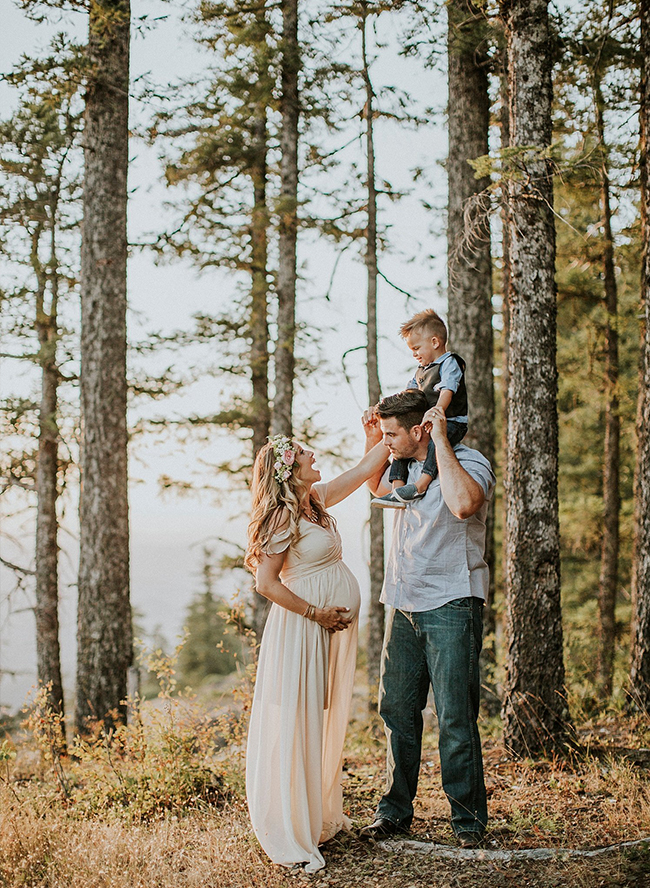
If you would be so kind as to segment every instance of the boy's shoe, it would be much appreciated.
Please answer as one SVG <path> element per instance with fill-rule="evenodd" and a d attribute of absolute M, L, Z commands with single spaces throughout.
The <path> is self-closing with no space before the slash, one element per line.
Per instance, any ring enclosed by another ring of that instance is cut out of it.
<path fill-rule="evenodd" d="M 378 508 L 406 509 L 406 502 L 399 501 L 394 495 L 394 491 L 382 497 L 371 500 L 371 506 Z"/>
<path fill-rule="evenodd" d="M 424 496 L 424 494 L 419 493 L 415 484 L 409 484 L 395 489 L 385 496 L 378 498 L 372 500 L 371 505 L 380 508 L 395 508 L 399 509 L 407 507 L 406 505 Z"/>
<path fill-rule="evenodd" d="M 426 489 L 424 493 L 419 493 L 415 484 L 411 483 L 392 491 L 399 499 L 408 503 L 421 498 L 426 494 Z"/>

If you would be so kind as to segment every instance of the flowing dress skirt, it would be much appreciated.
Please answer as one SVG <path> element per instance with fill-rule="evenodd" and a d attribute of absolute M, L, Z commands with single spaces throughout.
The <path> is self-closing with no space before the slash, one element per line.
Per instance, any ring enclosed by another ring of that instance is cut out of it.
<path fill-rule="evenodd" d="M 344 744 L 354 680 L 360 597 L 357 581 L 340 558 L 340 540 L 336 531 L 307 524 L 296 551 L 290 550 L 281 579 L 295 594 L 317 607 L 342 606 L 350 608 L 350 628 L 331 634 L 315 623 L 273 603 L 263 635 L 248 738 L 246 772 L 247 796 L 251 821 L 258 840 L 273 862 L 287 866 L 304 863 L 306 872 L 315 872 L 325 865 L 318 846 L 351 825 L 342 810 L 341 776 Z"/>

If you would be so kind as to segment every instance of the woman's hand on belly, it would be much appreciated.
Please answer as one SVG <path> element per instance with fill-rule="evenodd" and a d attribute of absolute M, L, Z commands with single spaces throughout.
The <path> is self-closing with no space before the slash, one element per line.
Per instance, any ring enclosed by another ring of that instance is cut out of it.
<path fill-rule="evenodd" d="M 336 607 L 315 608 L 314 621 L 331 633 L 344 630 L 348 628 L 350 624 L 350 609 L 347 607 Z"/>

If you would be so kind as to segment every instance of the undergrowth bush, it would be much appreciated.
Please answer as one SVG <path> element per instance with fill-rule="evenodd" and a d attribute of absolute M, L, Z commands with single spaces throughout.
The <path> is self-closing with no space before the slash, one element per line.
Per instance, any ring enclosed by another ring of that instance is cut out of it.
<path fill-rule="evenodd" d="M 31 734 L 54 781 L 42 781 L 41 803 L 47 805 L 46 795 L 57 795 L 71 817 L 117 817 L 130 823 L 149 821 L 169 814 L 182 815 L 192 810 L 223 805 L 241 787 L 243 750 L 252 685 L 251 669 L 242 672 L 240 684 L 233 694 L 233 705 L 213 714 L 204 709 L 190 690 L 177 690 L 175 667 L 181 645 L 170 657 L 159 650 L 147 655 L 147 666 L 156 675 L 160 689 L 157 698 L 143 706 L 139 699 L 128 701 L 129 722 L 107 731 L 101 722 L 95 723 L 87 737 L 76 736 L 67 748 L 61 738 L 66 738 L 61 716 L 49 706 L 48 688 L 42 688 L 37 692 L 23 724 Z M 9 751 L 5 749 L 2 759 L 9 768 Z"/>

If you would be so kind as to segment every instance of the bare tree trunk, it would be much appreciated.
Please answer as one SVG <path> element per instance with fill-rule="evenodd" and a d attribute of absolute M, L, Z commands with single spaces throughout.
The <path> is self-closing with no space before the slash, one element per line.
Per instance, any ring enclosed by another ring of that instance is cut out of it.
<path fill-rule="evenodd" d="M 510 266 L 510 212 L 508 208 L 508 182 L 501 182 L 501 222 L 503 229 L 502 242 L 503 262 L 503 279 L 501 283 L 503 326 L 503 358 L 501 367 L 502 377 L 502 383 L 504 394 L 508 392 L 508 343 L 510 331 L 510 280 L 512 273 Z M 500 117 L 501 139 L 501 150 L 510 147 L 510 92 L 508 88 L 508 58 L 507 49 L 504 45 L 503 52 L 503 71 L 501 75 L 501 112 Z M 504 411 L 504 454 L 506 443 L 508 439 L 506 420 L 508 411 Z"/>
<path fill-rule="evenodd" d="M 606 338 L 606 421 L 603 472 L 604 514 L 598 601 L 599 619 L 599 640 L 597 682 L 599 695 L 607 699 L 612 693 L 615 642 L 616 637 L 615 616 L 618 576 L 620 494 L 619 485 L 619 452 L 620 430 L 618 387 L 619 383 L 617 287 L 614 262 L 614 249 L 611 219 L 610 186 L 608 170 L 608 158 L 605 140 L 603 112 L 604 106 L 600 83 L 596 83 L 595 95 L 597 132 L 603 156 L 601 175 L 601 222 L 603 229 L 603 272 L 607 317 L 605 330 Z"/>
<path fill-rule="evenodd" d="M 57 487 L 59 433 L 57 421 L 59 376 L 56 355 L 58 332 L 58 268 L 56 244 L 57 204 L 56 198 L 50 207 L 50 263 L 46 274 L 41 268 L 36 307 L 36 327 L 39 343 L 41 374 L 41 398 L 39 408 L 39 432 L 36 477 L 37 500 L 36 539 L 36 626 L 37 672 L 39 684 L 49 687 L 49 703 L 53 710 L 63 716 L 64 702 L 60 657 L 58 601 L 58 548 Z M 50 287 L 50 299 L 49 312 L 45 305 L 45 294 L 48 280 Z"/>
<path fill-rule="evenodd" d="M 128 117 L 130 0 L 102 0 L 90 6 L 89 51 L 93 69 L 86 96 L 84 145 L 85 153 L 84 210 L 81 261 L 81 293 L 82 323 L 81 346 L 82 478 L 80 510 L 80 537 L 77 687 L 76 728 L 84 732 L 90 719 L 103 719 L 107 728 L 126 717 L 127 671 L 132 661 L 132 632 L 129 593 L 129 551 L 127 451 L 126 312 Z"/>
<path fill-rule="evenodd" d="M 272 423 L 274 434 L 292 435 L 292 404 L 293 400 L 295 327 L 297 223 L 298 169 L 298 134 L 299 112 L 298 76 L 300 68 L 300 57 L 298 39 L 298 0 L 281 0 L 283 23 L 282 56 L 281 131 L 280 138 L 281 160 L 281 178 L 280 199 L 278 204 L 279 222 L 279 258 L 277 282 L 278 306 L 278 337 L 275 354 L 275 394 Z"/>
<path fill-rule="evenodd" d="M 502 420 L 501 446 L 504 462 L 507 455 L 508 421 L 507 397 L 509 382 L 508 370 L 510 325 L 509 313 L 511 272 L 510 257 L 508 190 L 507 181 L 502 180 L 500 191 L 502 234 L 502 279 L 501 283 L 502 305 L 501 315 L 502 319 L 501 341 L 502 345 L 501 366 Z M 501 55 L 500 88 L 500 147 L 502 151 L 510 146 L 509 94 L 508 81 L 507 48 L 505 37 L 502 42 Z M 503 620 L 497 622 L 493 608 L 487 614 L 493 618 L 492 629 L 495 639 L 495 647 L 494 656 L 496 660 L 503 645 Z M 503 686 L 496 685 L 495 692 L 500 699 L 503 693 Z M 506 564 L 504 533 L 503 544 L 503 563 Z M 490 592 L 493 592 L 491 583 Z"/>
<path fill-rule="evenodd" d="M 494 455 L 494 415 L 491 252 L 488 207 L 480 205 L 477 195 L 489 188 L 489 178 L 476 179 L 469 161 L 488 153 L 489 116 L 487 38 L 484 14 L 469 0 L 455 0 L 448 4 L 449 143 L 448 174 L 448 274 L 449 323 L 452 342 L 461 350 L 467 364 L 467 386 L 471 417 L 466 443 L 478 449 L 492 461 Z"/>
<path fill-rule="evenodd" d="M 468 364 L 466 378 L 470 415 L 469 428 L 465 443 L 478 449 L 493 463 L 495 452 L 492 307 L 492 272 L 489 218 L 489 205 L 480 202 L 479 194 L 488 192 L 489 178 L 476 179 L 469 161 L 488 154 L 488 135 L 490 119 L 490 105 L 488 91 L 488 39 L 485 13 L 469 0 L 452 0 L 448 4 L 448 108 L 449 130 L 448 183 L 448 315 L 451 339 Z M 490 590 L 486 608 L 485 631 L 493 638 L 494 626 L 494 610 L 493 606 L 495 562 L 494 503 L 489 510 L 486 539 L 486 558 L 490 572 Z M 495 663 L 494 644 L 485 647 L 484 660 Z M 485 675 L 484 685 L 491 685 Z"/>
<path fill-rule="evenodd" d="M 378 368 L 377 311 L 377 204 L 373 121 L 374 109 L 374 92 L 370 76 L 366 42 L 367 2 L 362 2 L 361 32 L 362 36 L 362 59 L 366 98 L 364 114 L 366 122 L 367 191 L 368 202 L 366 247 L 367 289 L 367 375 L 369 404 L 374 405 L 381 399 Z M 383 515 L 380 510 L 370 509 L 370 602 L 368 622 L 367 667 L 369 691 L 368 703 L 370 710 L 376 710 L 380 663 L 385 621 L 384 605 L 379 601 L 384 578 L 384 532 Z"/>
<path fill-rule="evenodd" d="M 261 114 L 255 126 L 256 163 L 253 170 L 254 202 L 251 226 L 252 264 L 251 311 L 250 317 L 252 394 L 251 413 L 253 460 L 266 442 L 270 431 L 271 417 L 268 380 L 269 366 L 268 342 L 269 338 L 267 264 L 268 240 L 268 212 L 266 200 L 267 170 L 267 133 L 265 112 Z M 256 591 L 253 584 L 252 594 L 253 624 L 257 637 L 261 638 L 271 602 Z"/>
<path fill-rule="evenodd" d="M 501 191 L 502 249 L 502 322 L 503 326 L 502 341 L 502 389 L 504 393 L 504 408 L 509 384 L 508 370 L 509 356 L 509 336 L 510 324 L 509 315 L 511 274 L 510 253 L 510 218 L 508 202 L 508 183 L 502 180 Z M 500 147 L 502 151 L 510 146 L 510 98 L 508 82 L 508 73 L 507 48 L 504 44 L 502 52 L 503 68 L 500 79 L 501 106 L 500 119 Z M 504 425 L 503 450 L 505 454 L 507 448 L 507 409 L 504 409 Z"/>
<path fill-rule="evenodd" d="M 514 755 L 532 755 L 564 746 L 567 714 L 565 701 L 561 610 L 558 499 L 558 442 L 556 344 L 555 234 L 552 208 L 553 186 L 548 162 L 538 155 L 550 145 L 552 91 L 550 37 L 547 0 L 507 0 L 503 4 L 508 46 L 511 146 L 523 148 L 518 163 L 525 173 L 509 182 L 510 329 L 509 342 L 508 433 L 506 492 L 506 597 L 508 628 L 506 695 L 503 711 L 505 744 Z"/>
<path fill-rule="evenodd" d="M 268 382 L 269 362 L 268 341 L 269 335 L 268 314 L 267 247 L 268 212 L 266 201 L 267 169 L 266 118 L 261 116 L 257 123 L 255 136 L 257 161 L 253 171 L 254 199 L 251 228 L 252 258 L 251 313 L 250 315 L 252 396 L 253 459 L 265 444 L 270 430 L 269 386 Z"/>
<path fill-rule="evenodd" d="M 640 111 L 641 137 L 641 184 L 642 190 L 641 209 L 643 253 L 641 291 L 641 306 L 643 311 L 637 416 L 637 454 L 635 476 L 635 536 L 632 574 L 633 620 L 630 685 L 629 690 L 632 706 L 646 712 L 650 711 L 650 157 L 647 149 L 650 144 L 650 0 L 640 0 L 642 70 Z"/>

